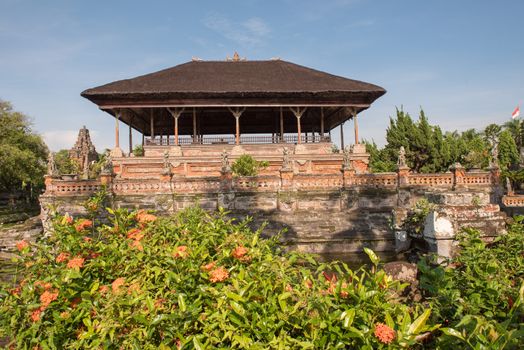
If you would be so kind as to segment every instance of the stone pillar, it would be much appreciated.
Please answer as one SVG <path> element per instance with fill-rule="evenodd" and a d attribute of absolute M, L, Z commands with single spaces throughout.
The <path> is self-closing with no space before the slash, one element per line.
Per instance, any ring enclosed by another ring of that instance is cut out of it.
<path fill-rule="evenodd" d="M 353 185 L 356 172 L 355 169 L 351 168 L 344 168 L 342 169 L 343 181 L 343 186 L 346 188 L 348 188 L 352 186 Z"/>
<path fill-rule="evenodd" d="M 464 186 L 465 168 L 458 162 L 457 162 L 451 166 L 450 169 L 453 175 L 453 190 Z"/>
<path fill-rule="evenodd" d="M 281 169 L 280 171 L 281 185 L 282 186 L 280 186 L 282 190 L 289 190 L 293 189 L 293 180 L 294 174 L 292 169 Z"/>
<path fill-rule="evenodd" d="M 121 113 L 121 111 L 117 109 L 115 119 L 116 122 L 115 127 L 115 147 L 111 152 L 111 156 L 114 157 L 123 157 L 123 152 L 119 146 L 119 121 Z"/>

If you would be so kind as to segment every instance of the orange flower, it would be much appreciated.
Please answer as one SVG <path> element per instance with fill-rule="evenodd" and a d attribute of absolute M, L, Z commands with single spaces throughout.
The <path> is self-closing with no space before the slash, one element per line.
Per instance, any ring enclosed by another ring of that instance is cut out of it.
<path fill-rule="evenodd" d="M 119 288 L 125 283 L 125 279 L 122 277 L 115 279 L 112 283 L 112 289 L 113 293 L 117 293 L 119 292 Z"/>
<path fill-rule="evenodd" d="M 208 272 L 214 268 L 216 264 L 216 262 L 211 262 L 207 264 L 202 266 L 201 269 L 205 270 L 203 271 L 208 271 Z"/>
<path fill-rule="evenodd" d="M 107 285 L 103 285 L 99 287 L 99 292 L 102 294 L 104 294 L 108 292 L 109 291 L 109 287 Z"/>
<path fill-rule="evenodd" d="M 229 274 L 227 270 L 223 267 L 218 267 L 210 272 L 209 277 L 210 275 L 209 280 L 214 283 L 225 281 L 228 277 L 229 279 Z"/>
<path fill-rule="evenodd" d="M 92 227 L 92 221 L 87 219 L 80 219 L 75 226 L 75 230 L 79 232 L 91 227 Z"/>
<path fill-rule="evenodd" d="M 92 240 L 92 238 L 85 236 L 84 238 L 83 236 L 83 241 L 86 242 L 91 242 Z"/>
<path fill-rule="evenodd" d="M 340 292 L 340 297 L 345 298 L 346 298 L 350 295 L 349 294 L 347 291 L 343 290 L 342 290 Z M 346 282 L 343 282 L 341 288 L 343 289 L 347 289 L 348 285 Z"/>
<path fill-rule="evenodd" d="M 127 233 L 127 238 L 130 239 L 138 241 L 142 239 L 144 236 L 144 235 L 140 229 L 135 228 L 130 230 Z"/>
<path fill-rule="evenodd" d="M 159 309 L 163 307 L 165 302 L 167 301 L 167 300 L 163 298 L 159 298 L 155 300 L 154 305 L 156 309 Z"/>
<path fill-rule="evenodd" d="M 22 251 L 27 248 L 29 247 L 29 243 L 25 240 L 21 240 L 21 241 L 16 242 L 16 246 L 18 250 L 18 251 Z"/>
<path fill-rule="evenodd" d="M 62 252 L 57 256 L 55 260 L 57 263 L 61 263 L 66 261 L 70 258 L 70 254 L 65 252 Z"/>
<path fill-rule="evenodd" d="M 46 291 L 50 289 L 51 289 L 52 285 L 51 283 L 42 281 L 36 281 L 34 284 L 35 287 L 38 288 L 44 289 Z"/>
<path fill-rule="evenodd" d="M 128 295 L 132 294 L 134 292 L 139 293 L 140 291 L 140 284 L 137 282 L 135 282 L 130 285 L 128 289 Z"/>
<path fill-rule="evenodd" d="M 288 292 L 292 292 L 293 290 L 292 286 L 288 284 L 285 286 L 285 290 Z"/>
<path fill-rule="evenodd" d="M 12 295 L 19 296 L 21 292 L 21 286 L 17 286 L 17 287 L 10 290 L 10 292 Z"/>
<path fill-rule="evenodd" d="M 313 284 L 311 280 L 307 279 L 308 280 L 305 280 L 304 284 L 307 289 L 311 289 L 313 286 Z"/>
<path fill-rule="evenodd" d="M 386 344 L 390 344 L 395 339 L 396 335 L 395 331 L 393 329 L 386 325 L 382 323 L 377 323 L 375 326 L 374 334 L 379 340 L 381 342 Z"/>
<path fill-rule="evenodd" d="M 62 319 L 66 319 L 69 318 L 70 315 L 69 312 L 65 311 L 61 313 L 60 312 L 60 316 Z"/>
<path fill-rule="evenodd" d="M 66 213 L 63 218 L 61 224 L 64 225 L 69 224 L 70 226 L 73 222 L 73 217 L 68 213 Z"/>
<path fill-rule="evenodd" d="M 233 257 L 238 260 L 244 262 L 248 262 L 252 259 L 251 258 L 248 254 L 247 256 L 248 250 L 248 249 L 243 246 L 238 246 L 233 250 L 232 255 Z"/>
<path fill-rule="evenodd" d="M 74 269 L 78 269 L 78 270 L 83 267 L 83 266 L 85 259 L 80 257 L 81 256 L 77 256 L 77 257 L 70 259 L 68 263 L 67 262 L 67 267 L 70 268 Z"/>
<path fill-rule="evenodd" d="M 178 246 L 173 254 L 173 257 L 176 258 L 182 258 L 182 259 L 188 256 L 189 255 L 189 251 L 188 253 L 187 249 L 189 247 L 185 246 Z"/>
<path fill-rule="evenodd" d="M 42 308 L 44 309 L 48 307 L 51 302 L 57 299 L 59 293 L 58 290 L 55 290 L 51 292 L 46 290 L 40 297 L 40 300 L 42 304 Z"/>
<path fill-rule="evenodd" d="M 144 224 L 155 221 L 157 218 L 155 215 L 149 214 L 144 210 L 139 210 L 136 216 L 136 220 L 140 223 Z"/>
<path fill-rule="evenodd" d="M 41 318 L 41 313 L 45 310 L 41 307 L 32 312 L 30 317 L 33 322 L 38 322 Z"/>
<path fill-rule="evenodd" d="M 135 248 L 140 251 L 143 251 L 144 249 L 140 241 L 134 240 L 135 241 L 131 241 L 133 242 L 129 244 L 131 248 Z"/>

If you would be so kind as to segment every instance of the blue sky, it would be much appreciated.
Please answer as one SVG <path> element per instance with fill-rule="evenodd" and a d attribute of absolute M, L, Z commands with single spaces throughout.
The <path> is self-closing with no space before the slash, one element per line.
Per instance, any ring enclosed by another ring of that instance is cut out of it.
<path fill-rule="evenodd" d="M 377 0 L 273 1 L 253 0 L 231 1 L 148 1 L 0 0 L 0 98 L 13 102 L 15 109 L 32 116 L 35 130 L 42 134 L 53 150 L 71 147 L 81 126 L 85 125 L 90 129 L 98 150 L 113 146 L 114 120 L 78 94 L 85 89 L 109 82 L 152 72 L 188 61 L 194 56 L 211 60 L 224 59 L 235 51 L 249 59 L 268 59 L 275 57 L 339 75 L 378 84 L 389 91 L 359 118 L 360 135 L 383 145 L 388 119 L 399 105 L 415 116 L 422 106 L 432 123 L 440 125 L 445 130 L 481 128 L 492 122 L 501 123 L 509 120 L 512 110 L 524 101 L 524 1 L 450 0 Z M 352 123 L 346 123 L 346 138 L 352 140 Z M 124 130 L 120 139 L 126 139 Z"/>

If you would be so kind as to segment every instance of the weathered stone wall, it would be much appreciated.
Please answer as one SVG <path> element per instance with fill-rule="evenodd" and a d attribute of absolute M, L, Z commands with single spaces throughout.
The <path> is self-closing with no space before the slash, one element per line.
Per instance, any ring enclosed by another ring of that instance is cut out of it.
<path fill-rule="evenodd" d="M 483 229 L 489 226 L 493 215 L 498 218 L 491 230 L 498 230 L 501 224 L 498 205 L 492 203 L 496 187 L 490 184 L 463 186 L 451 191 L 450 186 L 412 185 L 384 184 L 389 175 L 385 174 L 379 185 L 373 185 L 373 174 L 367 174 L 365 178 L 359 178 L 360 185 L 343 186 L 343 180 L 336 186 L 330 186 L 330 181 L 325 182 L 324 188 L 302 188 L 306 185 L 286 187 L 285 180 L 274 186 L 274 179 L 266 178 L 225 179 L 208 178 L 206 187 L 194 179 L 184 184 L 180 178 L 157 183 L 150 183 L 138 191 L 134 185 L 116 185 L 119 180 L 113 182 L 114 190 L 111 205 L 117 208 L 142 209 L 152 209 L 161 214 L 167 215 L 193 205 L 197 204 L 208 210 L 215 210 L 222 207 L 229 211 L 231 216 L 241 219 L 249 216 L 253 218 L 252 226 L 256 228 L 266 222 L 265 234 L 271 235 L 286 229 L 281 238 L 284 243 L 297 250 L 318 253 L 344 254 L 361 252 L 363 247 L 369 247 L 378 252 L 387 253 L 395 252 L 396 246 L 393 212 L 400 218 L 421 198 L 427 198 L 432 201 L 451 218 L 453 225 L 469 224 Z M 53 205 L 59 212 L 68 212 L 73 215 L 83 215 L 81 204 L 88 196 L 70 195 L 66 196 L 44 195 L 41 199 L 43 208 Z M 454 210 L 458 214 L 454 216 L 448 214 Z M 457 204 L 461 205 L 460 209 L 453 209 Z M 424 181 L 434 182 L 433 178 Z M 306 183 L 311 180 L 300 179 Z M 472 199 L 480 198 L 478 203 Z"/>

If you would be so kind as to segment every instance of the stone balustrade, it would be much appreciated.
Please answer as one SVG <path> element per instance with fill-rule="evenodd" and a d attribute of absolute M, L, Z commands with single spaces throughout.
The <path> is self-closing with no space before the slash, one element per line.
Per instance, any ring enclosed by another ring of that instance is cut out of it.
<path fill-rule="evenodd" d="M 108 177 L 104 179 L 86 180 L 65 180 L 47 177 L 45 195 L 54 196 L 64 196 L 89 195 L 101 189 L 105 184 L 107 189 L 118 195 L 149 193 L 196 193 L 219 192 L 224 190 L 257 192 L 272 191 L 277 191 L 282 189 L 299 191 L 321 189 L 335 190 L 347 187 L 367 187 L 390 188 L 404 187 L 452 189 L 458 186 L 462 186 L 476 188 L 489 187 L 497 184 L 498 171 L 481 171 L 457 173 L 450 172 L 446 173 L 425 174 L 393 172 L 389 173 L 365 173 L 359 174 L 351 171 L 341 171 L 337 174 L 310 174 L 296 173 L 292 171 L 282 172 L 278 175 L 262 175 L 254 177 L 235 177 L 230 173 L 219 176 L 201 176 L 159 175 L 157 170 L 156 178 L 132 178 Z M 513 199 L 506 196 L 508 203 L 513 203 Z"/>

